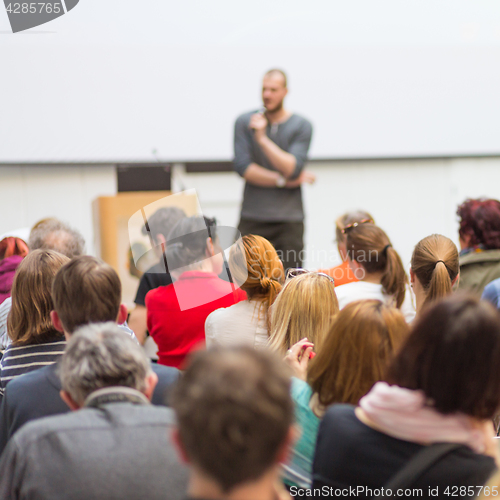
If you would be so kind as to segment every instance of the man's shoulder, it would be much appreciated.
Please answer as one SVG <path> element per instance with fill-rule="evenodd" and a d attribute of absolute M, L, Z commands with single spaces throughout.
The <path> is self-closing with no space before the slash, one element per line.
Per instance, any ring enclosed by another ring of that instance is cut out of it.
<path fill-rule="evenodd" d="M 152 289 L 147 292 L 146 297 L 146 307 L 153 302 L 163 301 L 173 293 L 175 294 L 175 290 L 170 285 L 160 286 Z"/>
<path fill-rule="evenodd" d="M 52 386 L 50 382 L 51 376 L 52 375 L 57 378 L 55 372 L 56 366 L 50 365 L 45 367 L 32 371 L 15 378 L 7 384 L 5 392 L 10 395 L 20 395 L 20 397 L 25 398 L 24 394 L 28 391 L 34 391 L 38 393 L 41 391 L 53 389 L 57 391 L 57 388 Z"/>
<path fill-rule="evenodd" d="M 174 383 L 172 382 L 176 382 L 180 375 L 180 371 L 176 368 L 168 366 L 161 365 L 156 363 L 152 363 L 151 366 L 153 372 L 157 374 L 160 382 L 164 381 Z"/>
<path fill-rule="evenodd" d="M 79 434 L 86 429 L 91 430 L 111 428 L 116 426 L 125 427 L 149 427 L 154 426 L 167 427 L 175 425 L 175 413 L 169 408 L 150 405 L 131 405 L 120 403 L 104 406 L 106 411 L 94 408 L 83 408 L 77 411 L 47 416 L 28 422 L 17 432 L 13 438 L 21 449 L 25 449 L 33 443 L 43 441 L 53 435 L 71 434 L 75 431 Z"/>
<path fill-rule="evenodd" d="M 306 118 L 299 114 L 293 113 L 289 119 L 289 124 L 295 126 L 293 127 L 304 129 L 311 129 L 312 131 L 312 123 Z"/>

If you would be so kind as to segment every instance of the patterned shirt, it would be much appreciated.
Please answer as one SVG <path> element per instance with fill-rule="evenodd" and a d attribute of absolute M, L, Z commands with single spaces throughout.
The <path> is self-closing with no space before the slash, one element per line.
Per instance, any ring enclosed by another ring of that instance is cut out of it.
<path fill-rule="evenodd" d="M 54 363 L 58 361 L 64 352 L 66 343 L 63 333 L 55 336 L 52 341 L 40 344 L 21 346 L 8 345 L 0 362 L 0 396 L 3 396 L 6 384 L 11 380 L 21 375 Z"/>

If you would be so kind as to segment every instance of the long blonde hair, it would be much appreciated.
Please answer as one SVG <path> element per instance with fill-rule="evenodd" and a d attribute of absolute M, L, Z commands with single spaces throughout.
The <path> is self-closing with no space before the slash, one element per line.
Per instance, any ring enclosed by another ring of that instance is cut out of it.
<path fill-rule="evenodd" d="M 325 336 L 330 328 L 333 319 L 339 310 L 338 302 L 333 284 L 326 276 L 312 272 L 289 279 L 278 296 L 271 309 L 271 331 L 269 343 L 270 347 L 284 354 L 289 348 L 300 340 L 306 337 L 314 343 L 316 352 L 321 348 Z"/>
<path fill-rule="evenodd" d="M 308 371 L 308 383 L 318 396 L 320 404 L 325 406 L 335 403 L 348 403 L 356 405 L 361 397 L 365 395 L 376 382 L 384 379 L 388 365 L 396 351 L 408 335 L 409 329 L 403 315 L 398 309 L 389 307 L 377 300 L 364 300 L 350 303 L 337 315 L 323 343 L 323 347 L 310 363 Z"/>
<path fill-rule="evenodd" d="M 267 315 L 268 309 L 274 302 L 282 288 L 284 280 L 284 273 L 283 266 L 275 249 L 267 239 L 256 235 L 247 235 L 231 248 L 229 259 L 229 268 L 234 281 L 246 292 L 249 299 L 260 304 L 259 315 Z"/>
<path fill-rule="evenodd" d="M 434 234 L 423 239 L 416 245 L 412 255 L 411 264 L 411 269 L 422 286 L 426 294 L 425 305 L 435 300 L 449 295 L 452 291 L 453 282 L 458 275 L 459 271 L 459 255 L 456 245 L 448 238 L 442 235 Z"/>

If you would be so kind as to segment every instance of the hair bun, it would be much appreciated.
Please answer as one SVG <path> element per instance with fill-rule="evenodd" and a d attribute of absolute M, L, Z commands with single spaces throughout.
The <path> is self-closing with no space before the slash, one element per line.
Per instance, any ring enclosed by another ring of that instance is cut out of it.
<path fill-rule="evenodd" d="M 271 279 L 267 277 L 263 277 L 260 281 L 260 284 L 262 288 L 267 290 L 268 289 L 271 287 Z"/>

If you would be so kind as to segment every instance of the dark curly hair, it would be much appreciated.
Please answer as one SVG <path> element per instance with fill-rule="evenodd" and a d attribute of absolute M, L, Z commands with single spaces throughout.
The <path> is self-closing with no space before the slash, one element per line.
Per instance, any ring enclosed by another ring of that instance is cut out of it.
<path fill-rule="evenodd" d="M 469 239 L 468 246 L 471 247 L 482 245 L 485 249 L 500 249 L 500 201 L 492 199 L 482 199 L 468 199 L 458 207 L 457 214 L 460 218 L 460 223 L 459 234 L 462 240 Z"/>

